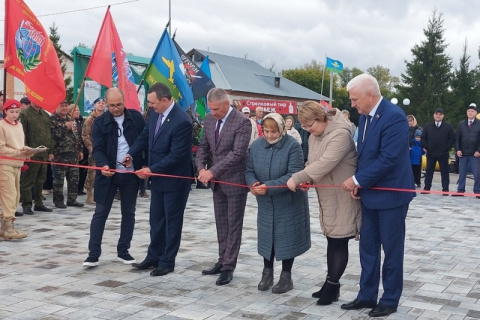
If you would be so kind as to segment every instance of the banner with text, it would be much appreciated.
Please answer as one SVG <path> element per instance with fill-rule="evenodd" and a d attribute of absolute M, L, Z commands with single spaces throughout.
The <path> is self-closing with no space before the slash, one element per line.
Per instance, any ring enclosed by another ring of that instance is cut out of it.
<path fill-rule="evenodd" d="M 248 107 L 251 111 L 255 111 L 256 107 L 262 107 L 265 113 L 269 113 L 274 112 L 272 113 L 287 114 L 297 114 L 297 104 L 295 101 L 277 100 L 259 100 L 241 99 L 241 107 Z"/>

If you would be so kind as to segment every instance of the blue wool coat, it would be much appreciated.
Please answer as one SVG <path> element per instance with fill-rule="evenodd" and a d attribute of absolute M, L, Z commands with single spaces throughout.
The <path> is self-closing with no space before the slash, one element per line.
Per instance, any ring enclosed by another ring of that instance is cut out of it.
<path fill-rule="evenodd" d="M 291 259 L 307 251 L 311 246 L 308 198 L 307 193 L 300 190 L 293 192 L 287 188 L 286 183 L 293 173 L 300 171 L 304 168 L 302 148 L 293 137 L 287 135 L 274 145 L 269 144 L 264 138 L 259 138 L 252 144 L 245 174 L 247 185 L 251 185 L 258 181 L 269 186 L 286 186 L 282 188 L 269 188 L 266 195 L 257 196 L 258 210 L 257 224 L 258 242 L 258 253 L 266 259 L 270 259 L 272 249 L 274 245 L 276 260 Z"/>

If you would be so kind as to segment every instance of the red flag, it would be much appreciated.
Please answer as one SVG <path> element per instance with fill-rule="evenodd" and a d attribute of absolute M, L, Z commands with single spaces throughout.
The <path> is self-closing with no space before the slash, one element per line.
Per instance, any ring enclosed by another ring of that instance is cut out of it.
<path fill-rule="evenodd" d="M 49 111 L 53 112 L 66 96 L 66 89 L 60 63 L 55 50 L 45 30 L 28 6 L 21 0 L 6 0 L 5 5 L 5 54 L 4 67 L 6 71 L 24 82 L 27 95 L 31 102 Z"/>
<path fill-rule="evenodd" d="M 123 91 L 125 99 L 125 106 L 130 109 L 135 109 L 140 111 L 140 105 L 131 69 L 116 28 L 108 8 L 104 19 L 88 66 L 86 71 L 85 76 L 109 88 L 112 87 L 112 80 L 114 80 L 119 88 Z"/>

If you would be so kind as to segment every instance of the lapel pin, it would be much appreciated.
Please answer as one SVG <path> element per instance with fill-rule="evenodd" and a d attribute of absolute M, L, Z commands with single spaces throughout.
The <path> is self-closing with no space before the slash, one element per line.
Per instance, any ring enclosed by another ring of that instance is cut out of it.
<path fill-rule="evenodd" d="M 377 120 L 379 117 L 378 113 L 376 116 Z"/>

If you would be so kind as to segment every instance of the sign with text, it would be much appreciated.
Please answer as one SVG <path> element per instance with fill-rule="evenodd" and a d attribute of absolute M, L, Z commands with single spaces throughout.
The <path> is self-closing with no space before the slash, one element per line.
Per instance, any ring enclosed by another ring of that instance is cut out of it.
<path fill-rule="evenodd" d="M 241 107 L 248 107 L 251 111 L 255 111 L 256 107 L 262 107 L 265 113 L 269 113 L 274 112 L 272 113 L 287 114 L 297 114 L 297 105 L 295 101 L 277 100 L 259 100 L 241 99 Z"/>

